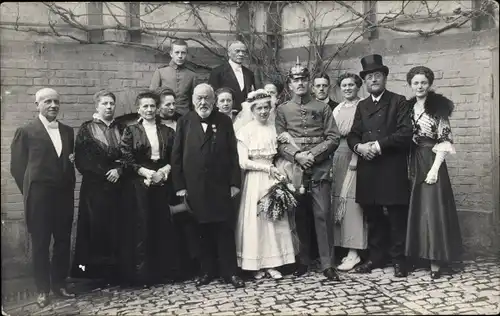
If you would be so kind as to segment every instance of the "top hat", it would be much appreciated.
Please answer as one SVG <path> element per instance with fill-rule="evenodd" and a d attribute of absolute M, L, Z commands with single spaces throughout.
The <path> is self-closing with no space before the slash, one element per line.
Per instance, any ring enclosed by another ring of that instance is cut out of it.
<path fill-rule="evenodd" d="M 359 73 L 361 78 L 364 80 L 366 75 L 374 72 L 381 71 L 387 76 L 389 72 L 389 70 L 387 66 L 383 65 L 382 60 L 382 56 L 377 54 L 372 54 L 374 55 L 369 55 L 362 58 L 361 61 L 362 66 L 363 70 Z"/>
<path fill-rule="evenodd" d="M 291 68 L 288 73 L 288 77 L 292 79 L 303 78 L 309 78 L 310 74 L 308 69 L 300 64 L 299 58 L 297 55 L 297 60 L 296 65 Z"/>

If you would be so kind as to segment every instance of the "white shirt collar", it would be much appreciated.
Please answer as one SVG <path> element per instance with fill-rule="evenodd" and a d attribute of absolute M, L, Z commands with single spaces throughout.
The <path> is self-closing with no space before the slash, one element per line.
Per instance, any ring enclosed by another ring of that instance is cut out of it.
<path fill-rule="evenodd" d="M 46 129 L 47 127 L 48 129 L 49 124 L 55 124 L 58 128 L 58 122 L 59 121 L 55 120 L 51 122 L 48 121 L 46 117 L 41 114 L 39 114 L 39 118 Z"/>
<path fill-rule="evenodd" d="M 229 63 L 232 69 L 235 70 L 241 70 L 242 68 L 241 64 L 238 64 L 234 62 L 231 60 L 229 60 Z"/>
<path fill-rule="evenodd" d="M 371 95 L 373 101 L 379 102 L 381 98 L 385 92 L 385 88 L 384 91 L 377 97 L 373 97 L 375 96 Z"/>

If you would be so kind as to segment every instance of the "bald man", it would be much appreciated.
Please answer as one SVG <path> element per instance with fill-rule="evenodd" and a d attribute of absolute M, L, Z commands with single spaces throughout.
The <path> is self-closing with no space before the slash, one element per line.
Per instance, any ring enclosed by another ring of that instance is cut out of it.
<path fill-rule="evenodd" d="M 74 133 L 72 128 L 57 121 L 57 116 L 60 110 L 60 96 L 54 89 L 44 88 L 35 93 L 35 104 L 39 112 L 38 117 L 24 126 L 16 130 L 11 146 L 11 173 L 24 198 L 25 220 L 32 240 L 33 262 L 35 283 L 39 294 L 37 300 L 38 306 L 43 307 L 49 303 L 49 292 L 51 288 L 55 295 L 65 298 L 75 297 L 66 290 L 65 281 L 68 274 L 70 257 L 70 240 L 73 217 L 75 176 L 73 162 Z M 52 260 L 49 259 L 49 247 L 52 237 L 54 238 L 53 255 Z"/>
<path fill-rule="evenodd" d="M 254 74 L 251 70 L 242 65 L 243 61 L 247 57 L 248 53 L 247 47 L 240 41 L 236 41 L 231 44 L 228 49 L 228 53 L 229 61 L 217 67 L 211 71 L 208 83 L 213 87 L 214 91 L 222 87 L 231 88 L 234 92 L 235 99 L 233 102 L 233 109 L 236 114 L 241 110 L 241 103 L 245 101 L 249 92 L 253 91 L 257 88 L 256 86 Z"/>

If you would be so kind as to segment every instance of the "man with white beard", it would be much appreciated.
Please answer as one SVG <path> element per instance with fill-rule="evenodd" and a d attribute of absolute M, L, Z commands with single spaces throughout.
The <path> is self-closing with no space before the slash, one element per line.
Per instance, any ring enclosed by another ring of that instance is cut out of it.
<path fill-rule="evenodd" d="M 200 286 L 208 284 L 214 279 L 217 273 L 228 283 L 233 284 L 237 288 L 246 286 L 237 273 L 237 266 L 234 225 L 236 211 L 231 199 L 239 193 L 241 182 L 241 170 L 239 164 L 237 149 L 237 143 L 231 119 L 227 115 L 213 110 L 215 102 L 215 95 L 213 89 L 210 85 L 203 83 L 195 87 L 192 100 L 194 105 L 194 110 L 180 118 L 177 123 L 177 130 L 172 153 L 172 172 L 174 187 L 177 195 L 185 199 L 199 225 L 201 257 L 201 277 L 197 280 L 196 285 Z"/>

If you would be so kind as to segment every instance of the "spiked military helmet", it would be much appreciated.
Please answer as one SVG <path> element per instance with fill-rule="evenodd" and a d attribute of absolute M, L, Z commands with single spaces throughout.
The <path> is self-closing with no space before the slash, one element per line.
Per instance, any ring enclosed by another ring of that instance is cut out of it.
<path fill-rule="evenodd" d="M 299 60 L 299 58 L 297 55 L 297 60 L 295 66 L 291 67 L 291 68 L 288 73 L 288 79 L 309 78 L 310 76 L 309 70 L 306 67 L 302 66 Z"/>

